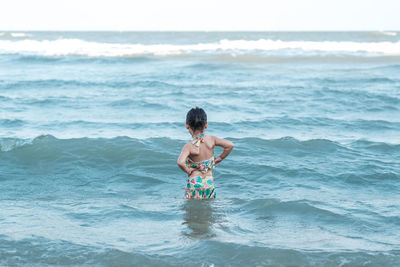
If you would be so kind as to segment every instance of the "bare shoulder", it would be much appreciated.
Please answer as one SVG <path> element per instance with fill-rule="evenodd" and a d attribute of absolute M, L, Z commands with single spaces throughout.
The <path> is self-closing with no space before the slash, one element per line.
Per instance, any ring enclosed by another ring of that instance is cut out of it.
<path fill-rule="evenodd" d="M 186 150 L 190 151 L 192 143 L 191 145 L 191 142 L 189 142 L 184 145 L 182 150 Z"/>
<path fill-rule="evenodd" d="M 210 135 L 206 135 L 206 139 L 211 146 L 214 147 L 215 145 L 215 138 L 217 137 Z"/>
<path fill-rule="evenodd" d="M 191 152 L 190 151 L 189 143 L 187 143 L 182 147 L 181 152 L 182 153 L 187 152 Z"/>

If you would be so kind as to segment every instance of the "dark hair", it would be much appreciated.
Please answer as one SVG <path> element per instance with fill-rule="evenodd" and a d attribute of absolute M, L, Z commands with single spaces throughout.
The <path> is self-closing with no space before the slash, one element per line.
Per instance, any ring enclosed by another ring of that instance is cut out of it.
<path fill-rule="evenodd" d="M 192 108 L 187 114 L 186 118 L 186 122 L 193 131 L 199 130 L 203 130 L 207 121 L 207 116 L 204 110 L 201 108 L 195 107 L 197 108 Z"/>

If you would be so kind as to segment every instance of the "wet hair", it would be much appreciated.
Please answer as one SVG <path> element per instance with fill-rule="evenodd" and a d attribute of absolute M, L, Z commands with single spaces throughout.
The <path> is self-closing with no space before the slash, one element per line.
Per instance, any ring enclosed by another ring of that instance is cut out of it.
<path fill-rule="evenodd" d="M 207 121 L 207 116 L 205 112 L 202 108 L 196 107 L 197 108 L 192 108 L 187 114 L 186 118 L 186 122 L 193 131 L 199 130 L 203 130 Z"/>

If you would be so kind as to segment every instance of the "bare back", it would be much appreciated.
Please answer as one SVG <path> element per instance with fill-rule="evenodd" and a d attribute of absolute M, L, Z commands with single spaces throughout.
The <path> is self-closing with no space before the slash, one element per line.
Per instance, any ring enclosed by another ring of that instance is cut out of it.
<path fill-rule="evenodd" d="M 214 150 L 215 142 L 213 136 L 209 136 L 208 135 L 204 136 L 204 140 L 205 141 L 200 143 L 199 147 L 197 147 L 191 143 L 187 143 L 190 147 L 190 155 L 189 155 L 192 160 L 196 162 L 201 161 L 207 160 L 212 157 L 214 154 L 213 148 Z"/>
<path fill-rule="evenodd" d="M 205 141 L 200 143 L 199 147 L 196 146 L 190 142 L 190 143 L 186 144 L 189 148 L 189 156 L 192 161 L 197 162 L 208 160 L 215 155 L 213 150 L 215 145 L 215 141 L 213 136 L 209 136 L 207 135 L 203 137 Z M 202 171 L 196 170 L 192 172 L 191 176 L 206 175 L 210 176 L 212 175 L 212 171 L 211 169 L 205 173 L 200 172 Z"/>

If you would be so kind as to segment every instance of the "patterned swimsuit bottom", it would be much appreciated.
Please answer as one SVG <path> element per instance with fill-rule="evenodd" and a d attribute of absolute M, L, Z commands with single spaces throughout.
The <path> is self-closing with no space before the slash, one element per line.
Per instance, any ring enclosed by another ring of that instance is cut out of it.
<path fill-rule="evenodd" d="M 216 196 L 214 185 L 214 180 L 213 176 L 195 176 L 193 177 L 189 177 L 187 180 L 187 184 L 185 190 L 185 198 L 189 199 L 193 198 L 196 199 L 200 199 L 215 198 Z"/>

